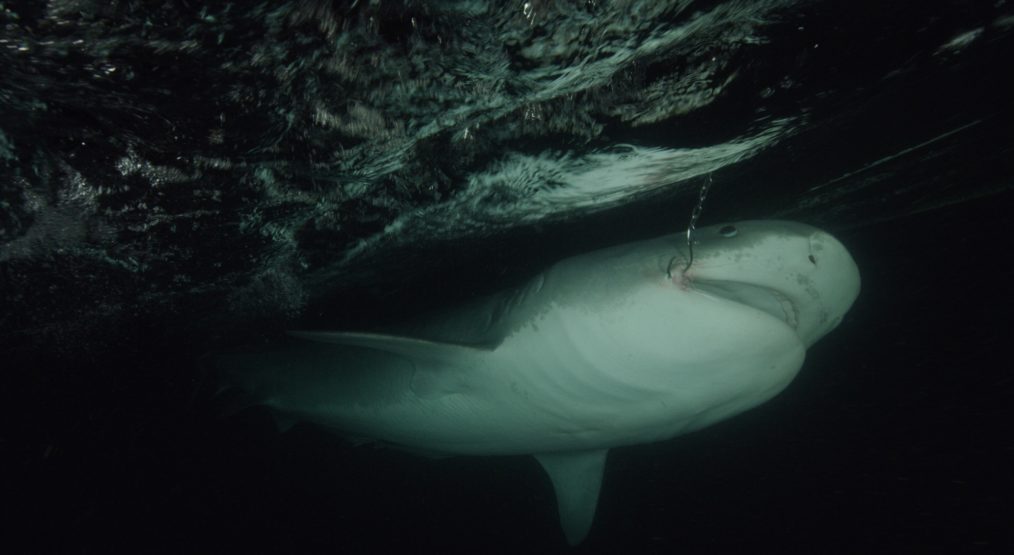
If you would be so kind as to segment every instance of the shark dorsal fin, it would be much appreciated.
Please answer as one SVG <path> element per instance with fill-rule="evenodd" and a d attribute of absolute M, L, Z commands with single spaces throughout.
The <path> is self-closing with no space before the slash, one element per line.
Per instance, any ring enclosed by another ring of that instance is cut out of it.
<path fill-rule="evenodd" d="M 551 479 L 557 500 L 561 525 L 569 545 L 576 545 L 584 539 L 590 528 L 596 510 L 608 449 L 550 453 L 534 455 Z"/>

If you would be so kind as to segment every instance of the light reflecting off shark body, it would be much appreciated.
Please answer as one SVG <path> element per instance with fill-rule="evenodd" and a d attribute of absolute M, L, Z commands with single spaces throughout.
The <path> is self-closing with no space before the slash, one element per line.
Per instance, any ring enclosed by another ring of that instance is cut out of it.
<path fill-rule="evenodd" d="M 860 292 L 857 266 L 845 248 L 830 235 L 804 224 L 779 221 L 750 221 L 697 229 L 693 264 L 684 271 L 672 271 L 672 256 L 687 256 L 679 234 L 607 248 L 560 261 L 522 287 L 423 320 L 401 335 L 340 332 L 292 332 L 309 341 L 264 353 L 225 355 L 219 358 L 227 379 L 288 420 L 307 420 L 345 435 L 396 444 L 414 450 L 453 455 L 535 455 L 552 479 L 565 535 L 571 544 L 585 538 L 594 515 L 608 448 L 661 441 L 702 428 L 759 405 L 784 389 L 801 368 L 807 348 L 837 325 Z"/>

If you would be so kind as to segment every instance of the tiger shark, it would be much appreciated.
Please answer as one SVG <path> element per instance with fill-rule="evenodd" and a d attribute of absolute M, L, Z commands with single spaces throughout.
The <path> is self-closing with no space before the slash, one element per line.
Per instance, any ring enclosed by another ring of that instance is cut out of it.
<path fill-rule="evenodd" d="M 264 352 L 223 355 L 217 358 L 227 380 L 273 410 L 283 422 L 307 421 L 354 439 L 392 444 L 413 451 L 444 455 L 534 455 L 551 479 L 564 535 L 570 544 L 582 542 L 592 525 L 609 448 L 662 441 L 706 427 L 763 403 L 783 390 L 802 367 L 806 348 L 837 326 L 858 295 L 861 280 L 855 263 L 843 245 L 832 236 L 809 225 L 784 221 L 748 221 L 696 229 L 691 263 L 685 237 L 675 234 L 603 249 L 559 261 L 522 286 L 421 319 L 389 334 L 336 331 L 294 331 L 288 345 Z"/>

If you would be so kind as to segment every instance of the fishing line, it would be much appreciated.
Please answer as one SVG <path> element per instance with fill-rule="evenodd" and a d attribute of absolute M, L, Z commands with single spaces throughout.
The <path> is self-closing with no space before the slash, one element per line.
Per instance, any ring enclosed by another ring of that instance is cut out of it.
<path fill-rule="evenodd" d="M 694 259 L 693 246 L 695 237 L 696 223 L 703 209 L 703 205 L 713 180 L 711 172 L 709 173 L 699 192 L 699 198 L 697 203 L 692 212 L 686 235 L 689 255 L 685 266 L 681 272 L 686 272 L 690 267 Z M 670 259 L 667 269 L 667 274 L 668 278 L 672 279 L 672 265 L 679 256 L 675 256 Z"/>

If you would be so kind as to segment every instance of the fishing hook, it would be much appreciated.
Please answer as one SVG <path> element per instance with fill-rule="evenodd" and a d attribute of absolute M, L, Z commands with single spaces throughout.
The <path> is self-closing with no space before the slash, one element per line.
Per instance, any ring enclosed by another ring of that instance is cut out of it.
<path fill-rule="evenodd" d="M 693 261 L 693 248 L 696 223 L 703 209 L 703 205 L 708 192 L 713 181 L 712 174 L 709 173 L 699 192 L 699 198 L 697 203 L 692 212 L 686 235 L 689 255 L 686 264 L 682 270 L 685 273 L 690 267 Z M 678 256 L 673 256 L 668 263 L 667 272 L 668 278 L 672 279 L 672 267 Z"/>

